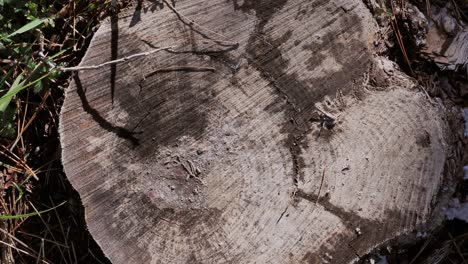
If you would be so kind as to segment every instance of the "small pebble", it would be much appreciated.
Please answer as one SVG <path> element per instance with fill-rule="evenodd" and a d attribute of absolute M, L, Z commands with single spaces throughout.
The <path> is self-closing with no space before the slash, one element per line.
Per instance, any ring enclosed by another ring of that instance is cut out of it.
<path fill-rule="evenodd" d="M 360 235 L 358 236 L 362 235 L 361 229 L 358 227 L 355 229 L 357 235 Z"/>

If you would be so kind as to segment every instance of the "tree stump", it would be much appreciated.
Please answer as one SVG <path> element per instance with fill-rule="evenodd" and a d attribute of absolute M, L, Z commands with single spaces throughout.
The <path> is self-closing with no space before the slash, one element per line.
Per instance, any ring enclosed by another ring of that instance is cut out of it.
<path fill-rule="evenodd" d="M 164 2 L 139 2 L 130 9 L 102 24 L 93 39 L 80 66 L 96 65 L 144 52 L 149 55 L 91 70 L 75 72 L 61 114 L 61 135 L 64 168 L 69 179 L 82 198 L 89 230 L 112 263 L 349 263 L 386 241 L 414 229 L 427 221 L 444 174 L 444 165 L 451 148 L 448 142 L 451 135 L 444 108 L 432 101 L 390 61 L 374 56 L 372 50 L 376 29 L 374 20 L 363 2 L 356 0 L 243 0 L 179 0 Z M 151 52 L 157 47 L 174 47 L 169 50 Z"/>

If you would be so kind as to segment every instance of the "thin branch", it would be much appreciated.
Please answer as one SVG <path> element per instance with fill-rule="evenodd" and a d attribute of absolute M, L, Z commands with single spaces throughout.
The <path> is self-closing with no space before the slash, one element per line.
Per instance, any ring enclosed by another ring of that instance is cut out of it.
<path fill-rule="evenodd" d="M 30 119 L 27 123 L 23 122 L 23 125 L 21 129 L 19 129 L 17 137 L 15 141 L 10 148 L 12 151 L 22 137 L 22 136 L 25 131 L 32 123 L 37 116 L 37 115 L 39 112 L 44 106 L 48 97 L 50 96 L 50 92 L 46 92 L 46 93 L 43 97 L 41 102 L 39 106 L 37 106 L 34 113 Z M 27 103 L 26 106 L 27 108 Z M 26 110 L 25 113 L 26 115 Z"/>
<path fill-rule="evenodd" d="M 120 63 L 135 59 L 141 57 L 149 56 L 150 55 L 161 51 L 174 49 L 172 48 L 175 48 L 171 46 L 169 47 L 158 48 L 150 51 L 135 54 L 122 58 L 106 62 L 98 65 L 82 66 L 73 67 L 65 68 L 62 67 L 58 69 L 63 72 L 69 72 L 85 70 L 92 70 L 101 68 L 106 66 Z"/>
<path fill-rule="evenodd" d="M 46 57 L 42 51 L 38 52 L 38 55 L 42 61 L 46 64 L 52 69 L 53 69 L 57 66 L 52 62 L 47 60 Z"/>
<path fill-rule="evenodd" d="M 38 180 L 40 180 L 39 179 L 34 171 L 28 166 L 26 162 L 22 160 L 11 150 L 2 145 L 1 146 L 2 148 L 10 154 L 8 154 L 5 152 L 0 150 L 0 154 L 4 156 L 14 162 L 20 165 L 21 165 L 22 169 L 27 172 L 26 175 L 31 176 L 35 179 Z"/>
<path fill-rule="evenodd" d="M 38 257 L 24 250 L 18 248 L 13 245 L 7 243 L 0 240 L 0 243 L 4 245 L 12 248 L 24 254 L 32 257 L 36 257 L 36 258 Z M 41 262 L 48 264 L 50 264 L 50 263 L 44 260 L 41 260 Z"/>
<path fill-rule="evenodd" d="M 409 264 L 413 264 L 426 248 L 432 240 L 433 236 L 429 237 L 429 239 L 427 239 L 421 248 L 411 261 Z"/>
<path fill-rule="evenodd" d="M 0 231 L 13 240 L 24 247 L 25 248 L 31 251 L 32 254 L 38 254 L 35 250 L 31 248 L 25 243 L 17 238 L 13 235 L 8 232 L 7 231 L 0 228 Z"/>
<path fill-rule="evenodd" d="M 449 236 L 456 250 L 456 251 L 462 260 L 464 264 L 467 264 L 467 262 L 460 250 L 460 249 L 455 240 L 450 232 L 449 231 Z"/>

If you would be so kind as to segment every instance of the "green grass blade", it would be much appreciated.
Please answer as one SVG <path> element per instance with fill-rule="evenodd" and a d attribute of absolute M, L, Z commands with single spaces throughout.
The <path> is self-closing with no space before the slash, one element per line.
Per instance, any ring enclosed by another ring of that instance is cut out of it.
<path fill-rule="evenodd" d="M 49 72 L 32 82 L 25 85 L 24 83 L 19 83 L 15 86 L 16 80 L 15 81 L 15 82 L 7 93 L 0 98 L 0 112 L 4 112 L 14 95 L 15 95 L 21 91 L 33 85 L 34 85 L 51 74 Z"/>
<path fill-rule="evenodd" d="M 50 21 L 50 18 L 38 18 L 34 20 L 25 25 L 19 29 L 12 33 L 7 36 L 8 38 L 16 35 L 21 34 L 36 28 L 42 24 L 47 21 Z"/>
<path fill-rule="evenodd" d="M 52 208 L 38 212 L 28 213 L 29 214 L 15 215 L 0 215 L 0 220 L 7 220 L 16 219 L 25 218 L 38 215 L 54 210 L 59 207 L 65 204 L 66 202 L 66 201 Z"/>
<path fill-rule="evenodd" d="M 0 112 L 4 112 L 6 109 L 12 98 L 15 93 L 11 96 L 9 96 L 10 92 L 14 92 L 16 90 L 21 86 L 21 82 L 23 78 L 23 75 L 21 74 L 19 75 L 18 75 L 14 82 L 11 86 L 9 91 L 5 95 L 0 98 Z"/>
<path fill-rule="evenodd" d="M 23 197 L 24 193 L 23 191 L 17 183 L 13 182 L 12 182 L 16 189 L 18 190 L 19 194 L 18 199 L 17 197 L 15 201 L 16 203 Z"/>
<path fill-rule="evenodd" d="M 62 50 L 56 54 L 53 54 L 55 55 L 48 57 L 53 60 L 61 55 L 71 49 L 70 47 L 67 48 Z"/>

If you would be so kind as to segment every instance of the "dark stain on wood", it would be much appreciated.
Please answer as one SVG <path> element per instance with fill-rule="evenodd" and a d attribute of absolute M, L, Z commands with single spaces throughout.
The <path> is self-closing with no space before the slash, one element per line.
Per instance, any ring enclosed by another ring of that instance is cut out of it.
<path fill-rule="evenodd" d="M 257 27 L 260 33 L 264 28 L 264 27 L 278 10 L 280 10 L 289 0 L 244 0 L 241 6 L 239 3 L 239 0 L 232 0 L 235 10 L 240 10 L 246 12 L 254 11 L 259 20 Z"/>
<path fill-rule="evenodd" d="M 337 36 L 330 33 L 325 36 L 325 41 L 320 45 L 305 45 L 305 49 L 313 53 L 309 62 L 309 70 L 315 70 L 327 57 L 318 53 L 325 50 L 337 61 L 343 65 L 344 69 L 321 78 L 301 80 L 296 72 L 292 73 L 286 71 L 290 65 L 290 61 L 283 53 L 283 47 L 292 37 L 293 31 L 289 30 L 277 39 L 271 38 L 265 28 L 272 17 L 286 5 L 287 0 L 257 1 L 244 1 L 241 6 L 237 0 L 233 0 L 234 8 L 246 12 L 254 11 L 258 19 L 254 32 L 248 41 L 247 52 L 249 63 L 260 72 L 261 76 L 272 85 L 277 93 L 277 100 L 264 110 L 275 113 L 280 111 L 285 113 L 285 121 L 281 132 L 289 135 L 283 144 L 289 148 L 293 162 L 293 173 L 292 177 L 294 184 L 305 178 L 302 171 L 304 164 L 301 151 L 308 148 L 307 143 L 304 139 L 311 127 L 310 118 L 316 114 L 315 103 L 321 101 L 326 95 L 334 97 L 338 90 L 346 86 L 351 86 L 352 81 L 360 74 L 367 65 L 369 58 L 366 45 L 357 39 L 350 41 L 350 46 L 346 47 L 336 41 Z M 346 15 L 342 23 L 343 29 L 339 35 L 352 38 L 351 34 L 361 34 L 363 30 L 359 17 L 355 14 Z M 327 1 L 312 2 L 310 7 L 313 13 L 315 7 L 322 5 Z M 341 9 L 337 7 L 335 13 L 342 13 Z M 356 50 L 363 50 L 358 54 L 356 58 Z M 305 9 L 300 9 L 299 14 L 303 13 Z M 329 23 L 334 23 L 336 19 L 332 19 Z"/>
<path fill-rule="evenodd" d="M 424 148 L 427 148 L 431 146 L 431 138 L 430 134 L 426 131 L 423 131 L 421 134 L 416 137 L 416 144 Z"/>
<path fill-rule="evenodd" d="M 186 263 L 187 264 L 200 264 L 203 263 L 197 260 L 195 252 L 192 252 L 189 258 Z"/>
<path fill-rule="evenodd" d="M 302 259 L 304 262 L 305 263 L 310 264 L 314 264 L 319 263 L 322 261 L 318 258 L 319 257 L 310 251 L 306 253 Z"/>
<path fill-rule="evenodd" d="M 305 191 L 299 189 L 296 193 L 294 204 L 296 205 L 303 200 L 313 203 L 317 203 L 322 206 L 327 211 L 336 216 L 341 220 L 342 224 L 346 226 L 349 232 L 347 233 L 336 234 L 340 237 L 333 237 L 328 240 L 337 245 L 331 245 L 333 249 L 340 245 L 347 244 L 350 250 L 334 250 L 330 252 L 330 248 L 327 247 L 325 242 L 316 253 L 307 252 L 304 257 L 307 263 L 318 263 L 323 260 L 332 261 L 335 263 L 342 263 L 346 260 L 352 259 L 353 252 L 358 258 L 363 254 L 368 253 L 367 250 L 380 241 L 383 241 L 388 234 L 395 234 L 399 231 L 403 216 L 407 217 L 408 215 L 412 216 L 409 221 L 406 218 L 403 222 L 413 226 L 417 224 L 417 212 L 406 213 L 395 209 L 385 209 L 385 217 L 380 218 L 385 220 L 385 222 L 364 218 L 360 216 L 354 211 L 348 211 L 331 203 L 329 196 L 323 196 L 318 199 L 317 195 L 304 192 Z M 326 259 L 331 256 L 332 259 Z M 359 233 L 355 230 L 359 229 Z"/>
<path fill-rule="evenodd" d="M 184 136 L 188 136 L 199 139 L 202 136 L 208 124 L 207 116 L 208 112 L 204 109 L 209 108 L 215 95 L 211 90 L 209 85 L 193 85 L 192 80 L 196 79 L 207 80 L 212 80 L 212 72 L 181 70 L 161 70 L 153 74 L 149 74 L 147 79 L 141 85 L 142 91 L 141 95 L 134 96 L 127 87 L 123 87 L 116 92 L 116 100 L 121 101 L 125 111 L 132 117 L 131 123 L 133 127 L 139 124 L 138 130 L 141 131 L 141 137 L 142 143 L 138 149 L 135 149 L 135 153 L 142 158 L 154 156 L 159 150 L 160 146 L 168 146 L 177 142 L 178 139 Z M 189 62 L 181 62 L 181 65 L 187 65 Z M 148 108 L 149 104 L 153 107 Z"/>
<path fill-rule="evenodd" d="M 293 172 L 292 179 L 294 184 L 297 184 L 299 178 L 303 178 L 301 168 L 305 165 L 301 155 L 301 149 L 300 145 L 302 136 L 307 129 L 307 122 L 302 122 L 297 118 L 297 114 L 306 103 L 303 99 L 308 97 L 308 86 L 299 80 L 297 74 L 286 74 L 284 71 L 289 64 L 282 54 L 280 46 L 290 39 L 293 31 L 289 30 L 284 35 L 275 41 L 265 33 L 265 27 L 274 14 L 283 8 L 287 2 L 286 0 L 275 0 L 273 1 L 245 1 L 241 6 L 234 0 L 234 8 L 246 12 L 254 11 L 258 19 L 254 32 L 248 41 L 247 50 L 248 60 L 250 64 L 260 72 L 261 76 L 273 86 L 278 95 L 276 102 L 265 109 L 267 111 L 285 111 L 287 118 L 281 132 L 288 134 L 287 140 L 283 143 L 290 150 L 293 162 Z"/>
<path fill-rule="evenodd" d="M 346 89 L 352 85 L 353 80 L 359 78 L 362 73 L 370 64 L 368 48 L 359 37 L 353 37 L 353 34 L 361 35 L 363 30 L 360 18 L 357 14 L 349 13 L 341 17 L 344 19 L 340 22 L 340 26 L 343 30 L 341 36 L 348 44 L 336 41 L 337 35 L 333 33 L 328 33 L 313 44 L 304 45 L 304 50 L 310 52 L 311 55 L 307 66 L 310 71 L 316 70 L 328 56 L 332 58 L 343 67 L 341 70 L 326 74 L 326 77 L 311 79 L 310 81 L 314 86 L 319 85 L 317 92 L 322 99 L 324 95 L 334 96 L 339 88 L 346 95 L 350 89 Z M 322 52 L 326 52 L 328 55 L 323 55 Z"/>
<path fill-rule="evenodd" d="M 142 9 L 145 14 L 148 10 L 152 12 L 163 9 L 165 5 L 161 2 L 152 0 L 153 1 L 149 1 L 150 5 L 149 6 L 144 4 L 144 0 L 137 0 L 137 3 L 130 22 L 129 27 L 130 28 L 134 26 L 140 22 L 141 20 L 141 10 L 142 12 Z"/>
<path fill-rule="evenodd" d="M 163 222 L 171 223 L 172 226 L 178 226 L 180 233 L 188 241 L 195 237 L 199 238 L 198 244 L 208 250 L 215 247 L 210 241 L 209 235 L 202 232 L 217 229 L 222 225 L 222 211 L 214 208 L 184 208 L 162 207 L 157 199 L 153 199 L 150 194 L 136 191 L 134 192 L 122 192 L 121 189 L 127 189 L 127 186 L 137 186 L 137 175 L 133 173 L 129 173 L 123 166 L 117 164 L 119 172 L 126 173 L 124 177 L 107 190 L 100 189 L 94 193 L 92 199 L 96 202 L 101 202 L 106 201 L 108 208 L 121 208 L 119 213 L 112 210 L 106 211 L 102 218 L 106 225 L 106 229 L 109 237 L 125 234 L 127 237 L 124 241 L 134 241 L 125 247 L 128 252 L 133 252 L 137 257 L 138 263 L 149 263 L 151 260 L 151 254 L 147 246 L 142 246 L 137 243 L 141 237 L 146 237 L 150 231 L 151 236 L 158 236 L 157 231 Z M 164 251 L 166 241 L 171 241 L 170 236 L 166 239 L 162 239 L 159 248 Z M 199 263 L 193 253 L 188 263 Z M 131 210 L 134 208 L 142 208 L 143 206 L 146 210 Z M 123 239 L 116 236 L 115 241 L 120 241 Z M 127 214 L 129 210 L 133 213 L 131 215 Z M 143 224 L 135 221 L 145 221 Z M 114 199 L 109 202 L 108 198 Z"/>

